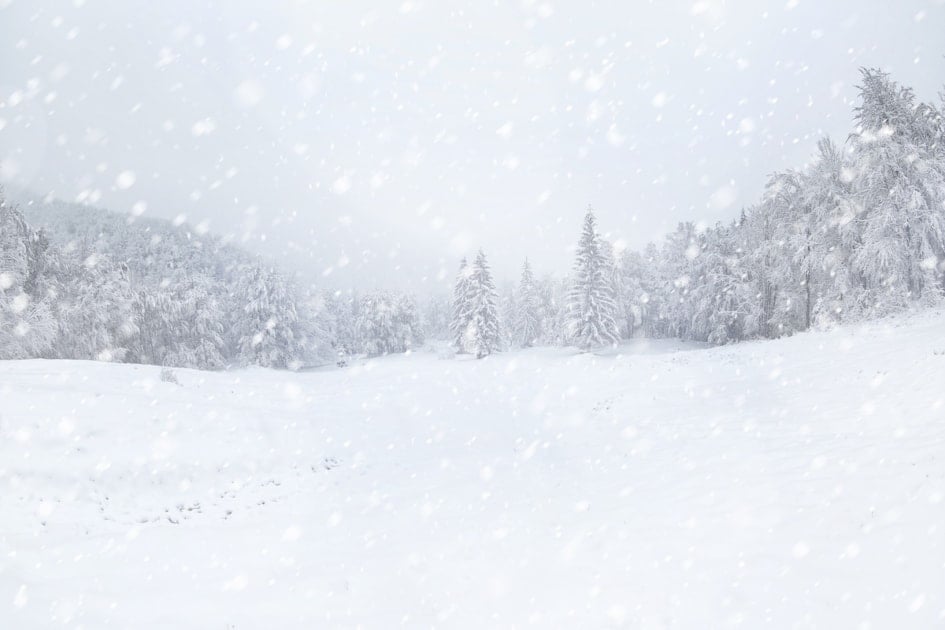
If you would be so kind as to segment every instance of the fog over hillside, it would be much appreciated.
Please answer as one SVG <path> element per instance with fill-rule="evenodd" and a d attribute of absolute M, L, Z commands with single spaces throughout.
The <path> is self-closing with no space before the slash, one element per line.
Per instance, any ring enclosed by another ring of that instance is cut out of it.
<path fill-rule="evenodd" d="M 37 192 L 126 212 L 143 207 L 147 215 L 187 219 L 280 259 L 309 277 L 345 286 L 426 290 L 432 282 L 447 286 L 458 258 L 484 246 L 502 279 L 515 280 L 523 237 L 538 272 L 567 272 L 576 231 L 588 203 L 596 209 L 610 239 L 638 250 L 684 221 L 708 224 L 731 219 L 760 196 L 768 174 L 811 161 L 821 134 L 841 140 L 850 132 L 859 66 L 882 67 L 928 102 L 936 99 L 945 71 L 942 43 L 945 7 L 939 0 L 812 2 L 808 1 L 588 2 L 275 2 L 271 3 L 174 0 L 152 3 L 107 1 L 5 0 L 0 3 L 0 175 Z"/>

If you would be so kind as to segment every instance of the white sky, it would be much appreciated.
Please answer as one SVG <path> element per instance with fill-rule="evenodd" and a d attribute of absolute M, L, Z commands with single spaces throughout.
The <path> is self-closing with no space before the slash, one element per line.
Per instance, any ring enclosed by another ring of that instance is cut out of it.
<path fill-rule="evenodd" d="M 769 172 L 804 165 L 822 133 L 842 141 L 852 129 L 851 110 L 860 65 L 882 66 L 926 100 L 935 100 L 945 81 L 945 4 L 940 0 L 869 1 L 531 2 L 364 1 L 268 2 L 0 0 L 0 176 L 37 192 L 126 212 L 143 202 L 149 215 L 200 222 L 325 284 L 422 288 L 451 281 L 459 257 L 482 245 L 500 278 L 514 278 L 525 254 L 541 272 L 566 273 L 585 207 L 594 205 L 603 230 L 633 249 L 660 237 L 679 221 L 727 221 L 759 196 Z"/>

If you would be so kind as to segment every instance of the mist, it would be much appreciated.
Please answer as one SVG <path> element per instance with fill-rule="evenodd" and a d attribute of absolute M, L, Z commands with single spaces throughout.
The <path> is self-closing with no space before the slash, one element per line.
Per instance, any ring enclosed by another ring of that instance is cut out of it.
<path fill-rule="evenodd" d="M 241 2 L 3 1 L 0 10 L 0 170 L 4 182 L 56 198 L 190 222 L 231 238 L 318 283 L 341 286 L 421 288 L 449 283 L 459 258 L 483 246 L 501 278 L 513 277 L 526 254 L 540 272 L 566 273 L 583 211 L 593 205 L 605 234 L 620 247 L 639 249 L 685 221 L 708 225 L 731 219 L 759 196 L 770 172 L 806 163 L 823 134 L 842 141 L 849 128 L 859 66 L 881 67 L 931 101 L 942 86 L 945 7 L 941 2 L 591 2 L 587 3 L 323 2 Z"/>

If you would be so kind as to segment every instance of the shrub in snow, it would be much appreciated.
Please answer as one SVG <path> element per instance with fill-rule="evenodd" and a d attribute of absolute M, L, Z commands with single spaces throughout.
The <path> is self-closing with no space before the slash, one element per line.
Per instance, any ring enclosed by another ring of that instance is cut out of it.
<path fill-rule="evenodd" d="M 180 383 L 174 370 L 167 367 L 163 367 L 160 372 L 160 380 L 163 382 L 180 385 Z"/>

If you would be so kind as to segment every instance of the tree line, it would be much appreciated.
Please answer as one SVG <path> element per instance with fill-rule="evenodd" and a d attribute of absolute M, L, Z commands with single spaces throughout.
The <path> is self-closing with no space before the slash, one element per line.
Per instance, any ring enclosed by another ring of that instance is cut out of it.
<path fill-rule="evenodd" d="M 874 317 L 941 302 L 945 291 L 945 119 L 942 108 L 921 101 L 881 70 L 863 69 L 854 130 L 840 146 L 826 137 L 818 143 L 816 157 L 807 167 L 772 174 L 762 198 L 730 222 L 706 228 L 683 222 L 659 244 L 650 244 L 642 251 L 617 251 L 600 232 L 591 209 L 585 216 L 570 277 L 536 276 L 526 258 L 517 286 L 498 291 L 484 252 L 461 262 L 451 297 L 433 296 L 422 302 L 412 295 L 385 290 L 360 294 L 309 288 L 240 249 L 202 231 L 157 220 L 123 216 L 58 202 L 26 206 L 45 227 L 34 229 L 17 206 L 0 196 L 0 358 L 52 358 L 108 360 L 211 369 L 247 365 L 293 369 L 356 357 L 406 352 L 430 339 L 447 340 L 456 351 L 482 357 L 507 348 L 543 345 L 607 346 L 637 335 L 680 338 L 717 344 L 786 335 L 819 326 Z"/>
<path fill-rule="evenodd" d="M 457 278 L 451 329 L 454 347 L 482 356 L 497 346 L 574 345 L 587 349 L 611 344 L 638 334 L 722 344 L 757 338 L 773 338 L 829 324 L 882 316 L 912 308 L 940 304 L 945 293 L 945 116 L 942 108 L 916 100 L 914 93 L 880 70 L 862 69 L 854 132 L 839 146 L 826 137 L 818 143 L 816 157 L 806 168 L 773 173 L 759 202 L 744 209 L 736 220 L 706 228 L 683 222 L 659 244 L 649 244 L 642 252 L 618 251 L 599 233 L 592 210 L 585 218 L 572 275 L 563 282 L 550 277 L 538 282 L 525 261 L 519 285 L 496 301 L 492 284 L 474 283 L 470 298 L 465 261 Z M 504 312 L 504 330 L 481 326 Z M 473 273 L 481 277 L 486 262 L 480 252 Z"/>
<path fill-rule="evenodd" d="M 374 356 L 407 350 L 424 343 L 420 312 L 413 296 L 395 292 L 378 291 L 356 296 L 305 287 L 269 264 L 211 235 L 156 219 L 131 219 L 117 214 L 61 202 L 27 204 L 27 208 L 44 227 L 34 230 L 18 206 L 8 201 L 0 190 L 0 359 L 48 358 L 88 359 L 210 369 L 249 365 L 294 369 L 344 360 L 351 355 Z"/>

